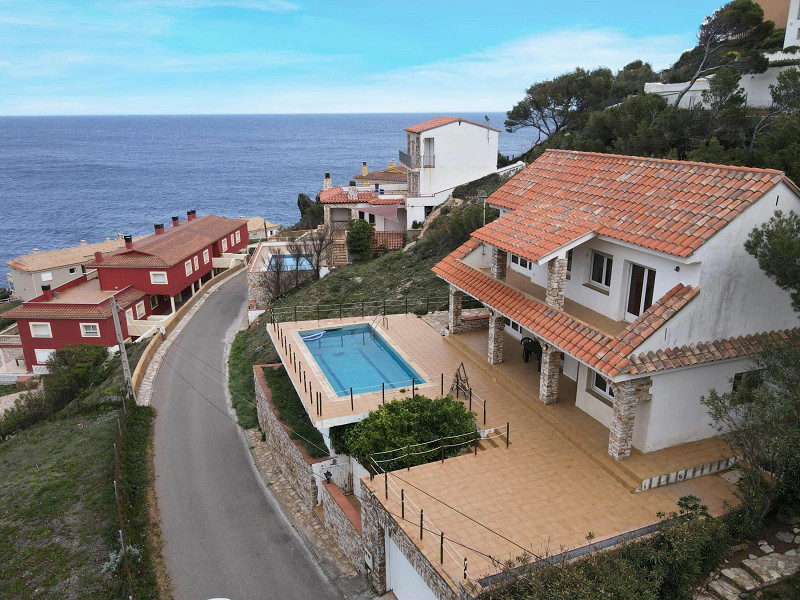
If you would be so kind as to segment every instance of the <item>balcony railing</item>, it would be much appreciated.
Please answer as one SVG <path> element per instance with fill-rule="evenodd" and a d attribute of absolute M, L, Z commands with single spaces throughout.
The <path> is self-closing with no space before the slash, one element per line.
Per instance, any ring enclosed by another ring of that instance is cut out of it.
<path fill-rule="evenodd" d="M 399 151 L 399 162 L 405 166 L 410 169 L 418 169 L 420 165 L 419 164 L 419 158 L 402 151 Z"/>

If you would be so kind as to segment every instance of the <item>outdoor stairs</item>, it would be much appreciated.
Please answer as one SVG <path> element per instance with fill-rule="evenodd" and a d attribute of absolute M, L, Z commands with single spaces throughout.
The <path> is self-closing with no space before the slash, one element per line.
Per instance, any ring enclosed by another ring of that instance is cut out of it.
<path fill-rule="evenodd" d="M 349 261 L 348 256 L 347 248 L 345 240 L 335 240 L 332 245 L 332 266 L 337 267 L 347 265 Z"/>
<path fill-rule="evenodd" d="M 627 489 L 633 493 L 641 484 L 641 480 L 621 462 L 614 459 L 605 453 L 592 452 L 582 440 L 581 433 L 571 424 L 560 418 L 538 401 L 531 403 L 530 392 L 520 387 L 510 378 L 501 373 L 492 370 L 490 365 L 483 361 L 476 360 L 474 351 L 458 339 L 458 335 L 445 336 L 446 341 L 457 347 L 469 362 L 471 366 L 481 371 L 490 379 L 494 381 L 523 404 L 534 410 L 538 416 L 551 425 L 564 438 L 602 468 Z"/>

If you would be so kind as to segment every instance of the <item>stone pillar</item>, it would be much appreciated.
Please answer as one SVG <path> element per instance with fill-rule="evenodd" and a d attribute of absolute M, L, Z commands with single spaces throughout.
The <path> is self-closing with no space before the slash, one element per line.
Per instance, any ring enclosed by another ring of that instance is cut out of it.
<path fill-rule="evenodd" d="M 459 291 L 456 287 L 450 284 L 449 291 L 449 302 L 448 325 L 449 334 L 453 334 L 460 333 L 463 292 Z"/>
<path fill-rule="evenodd" d="M 505 322 L 503 316 L 494 311 L 490 311 L 489 323 L 488 346 L 488 362 L 493 365 L 498 364 L 503 362 L 504 339 L 504 332 Z"/>
<path fill-rule="evenodd" d="M 567 257 L 560 258 L 558 257 L 548 261 L 548 274 L 546 296 L 545 300 L 547 305 L 560 310 L 564 309 L 565 288 L 567 269 Z"/>
<path fill-rule="evenodd" d="M 610 384 L 614 393 L 613 408 L 613 416 L 610 428 L 608 448 L 608 452 L 611 457 L 618 460 L 626 458 L 630 455 L 637 402 L 651 400 L 649 392 L 652 382 L 651 378 L 647 377 L 614 384 Z"/>
<path fill-rule="evenodd" d="M 367 486 L 362 486 L 362 538 L 365 550 L 372 556 L 372 569 L 367 572 L 367 579 L 378 594 L 386 593 L 386 571 L 385 538 L 386 524 L 384 520 L 385 512 L 379 501 Z"/>
<path fill-rule="evenodd" d="M 491 273 L 494 278 L 501 280 L 506 280 L 507 260 L 507 252 L 492 245 L 491 262 Z"/>
<path fill-rule="evenodd" d="M 358 209 L 354 208 L 350 208 L 350 218 L 351 220 L 355 220 L 359 218 L 359 213 Z"/>
<path fill-rule="evenodd" d="M 323 205 L 324 221 L 325 224 L 331 224 L 332 226 L 331 213 L 331 209 L 330 205 Z"/>
<path fill-rule="evenodd" d="M 558 387 L 560 372 L 560 358 L 561 352 L 555 348 L 543 344 L 540 378 L 540 383 L 539 398 L 542 403 L 547 405 L 552 404 L 557 402 Z"/>

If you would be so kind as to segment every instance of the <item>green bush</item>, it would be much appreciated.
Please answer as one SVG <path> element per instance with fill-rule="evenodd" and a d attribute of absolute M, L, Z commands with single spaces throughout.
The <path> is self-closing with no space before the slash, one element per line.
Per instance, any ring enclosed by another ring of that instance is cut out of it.
<path fill-rule="evenodd" d="M 431 399 L 421 394 L 400 400 L 394 400 L 369 413 L 366 418 L 350 427 L 343 435 L 337 437 L 337 444 L 343 452 L 352 456 L 365 466 L 369 466 L 370 458 L 374 453 L 398 449 L 450 436 L 466 434 L 475 431 L 475 412 L 468 412 L 464 404 L 449 397 Z M 436 446 L 431 452 L 409 457 L 411 465 L 423 464 L 442 457 Z M 407 466 L 409 460 L 404 457 L 397 461 L 381 465 L 386 471 Z M 445 456 L 456 456 L 462 448 L 446 448 Z M 466 436 L 460 441 L 470 441 L 470 437 Z"/>
<path fill-rule="evenodd" d="M 493 173 L 479 179 L 458 186 L 453 190 L 452 195 L 455 198 L 466 199 L 480 196 L 482 194 L 490 195 L 502 185 L 503 179 L 497 173 Z"/>
<path fill-rule="evenodd" d="M 70 346 L 57 350 L 47 362 L 49 373 L 43 376 L 44 393 L 45 401 L 49 405 L 51 412 L 57 412 L 65 407 L 74 400 L 79 400 L 88 393 L 89 389 L 103 382 L 109 377 L 114 367 L 113 363 L 108 360 L 109 355 L 106 347 L 96 345 L 83 344 L 74 346 Z"/>
<path fill-rule="evenodd" d="M 38 393 L 29 393 L 21 396 L 15 400 L 14 404 L 3 413 L 0 417 L 0 441 L 3 441 L 25 429 L 44 419 L 51 414 L 43 395 Z"/>
<path fill-rule="evenodd" d="M 482 203 L 455 208 L 448 213 L 442 212 L 429 225 L 423 237 L 419 239 L 413 248 L 415 256 L 424 259 L 442 256 L 452 251 L 469 239 L 471 233 L 483 225 L 484 217 L 484 207 Z M 499 216 L 499 211 L 487 206 L 485 210 L 486 223 L 491 222 Z"/>
<path fill-rule="evenodd" d="M 371 244 L 374 231 L 374 227 L 366 221 L 361 219 L 355 219 L 350 221 L 348 226 L 347 247 L 350 253 L 358 255 L 363 258 L 370 256 L 371 252 Z"/>

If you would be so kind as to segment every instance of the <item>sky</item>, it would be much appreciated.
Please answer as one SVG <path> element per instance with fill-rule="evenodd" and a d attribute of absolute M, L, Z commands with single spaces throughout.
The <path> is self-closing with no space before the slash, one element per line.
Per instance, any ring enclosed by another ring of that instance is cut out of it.
<path fill-rule="evenodd" d="M 401 0 L 132 0 L 74 1 L 0 0 L 0 115 L 165 114 L 456 112 L 508 111 L 532 83 L 561 74 L 578 66 L 619 68 L 638 58 L 650 62 L 656 70 L 669 66 L 685 50 L 693 46 L 700 21 L 722 4 L 722 0 L 618 1 L 578 0 L 477 1 Z"/>

